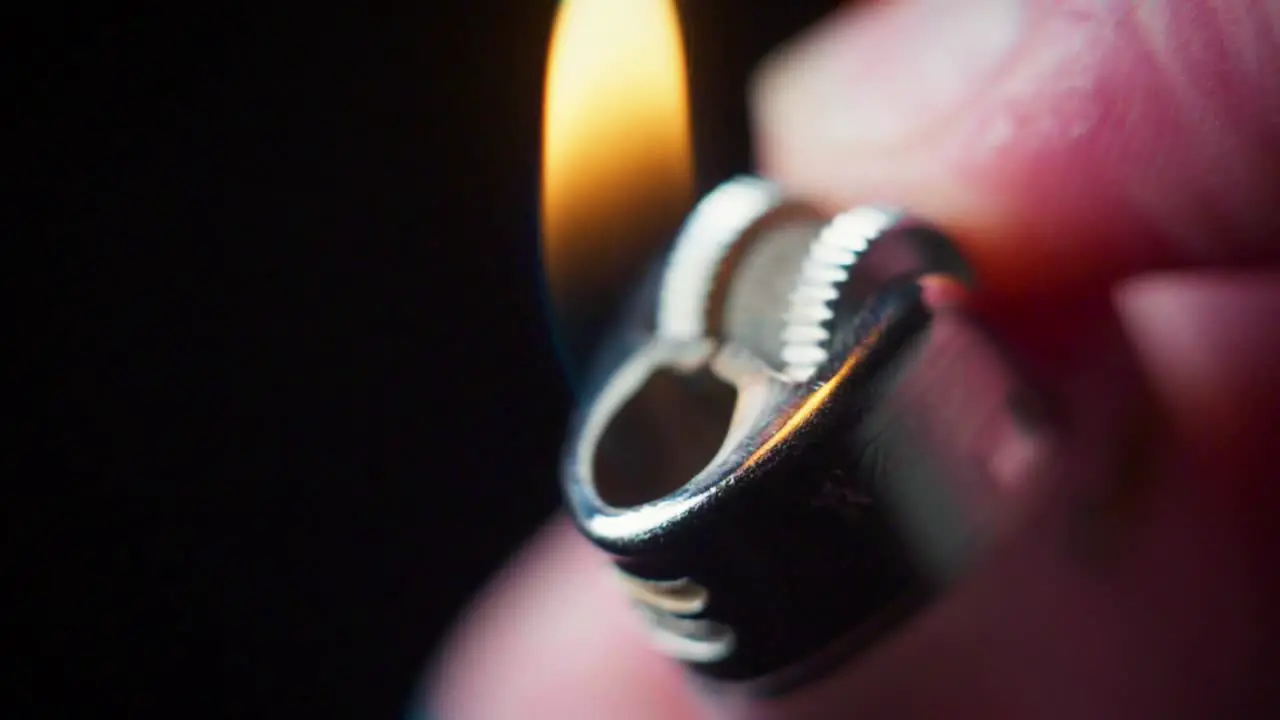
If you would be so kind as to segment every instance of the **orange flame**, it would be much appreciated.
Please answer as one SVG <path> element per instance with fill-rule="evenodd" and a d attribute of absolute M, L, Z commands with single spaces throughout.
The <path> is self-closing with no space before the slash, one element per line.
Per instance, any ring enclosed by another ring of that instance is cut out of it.
<path fill-rule="evenodd" d="M 684 49 L 678 15 L 673 0 L 564 0 L 558 12 L 551 43 L 546 84 L 541 210 L 544 262 L 554 300 L 562 314 L 591 314 L 590 306 L 606 302 L 633 278 L 652 252 L 670 239 L 693 200 L 693 163 Z"/>

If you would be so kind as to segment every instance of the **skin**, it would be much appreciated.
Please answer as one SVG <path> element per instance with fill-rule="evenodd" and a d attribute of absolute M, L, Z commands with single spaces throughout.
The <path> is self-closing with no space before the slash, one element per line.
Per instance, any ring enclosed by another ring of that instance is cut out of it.
<path fill-rule="evenodd" d="M 996 544 L 947 596 L 892 638 L 830 676 L 783 699 L 755 703 L 692 685 L 677 667 L 649 649 L 603 559 L 560 520 L 545 529 L 482 596 L 445 648 L 429 680 L 431 707 L 450 720 L 537 718 L 831 718 L 835 717 L 1118 718 L 1276 717 L 1280 709 L 1280 475 L 1272 459 L 1280 418 L 1280 153 L 1280 4 L 1261 0 L 1177 2 L 907 0 L 847 6 L 777 53 L 758 72 L 753 105 L 762 173 L 835 208 L 876 201 L 902 205 L 954 232 L 978 266 L 985 283 L 975 306 L 1055 401 L 1055 450 L 1038 467 Z"/>

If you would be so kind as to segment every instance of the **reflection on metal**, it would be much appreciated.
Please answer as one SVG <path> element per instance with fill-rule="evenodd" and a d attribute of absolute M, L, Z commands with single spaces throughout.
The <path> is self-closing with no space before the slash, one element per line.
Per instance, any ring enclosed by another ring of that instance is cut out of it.
<path fill-rule="evenodd" d="M 693 615 L 703 611 L 706 607 L 709 596 L 707 589 L 687 578 L 664 581 L 642 579 L 619 570 L 619 574 L 626 588 L 634 599 L 649 605 L 658 610 L 677 615 Z"/>
<path fill-rule="evenodd" d="M 825 382 L 810 394 L 785 420 L 774 432 L 770 434 L 748 458 L 744 465 L 756 465 L 778 446 L 785 441 L 817 411 L 822 408 L 833 390 L 838 387 L 858 366 L 864 356 L 864 352 L 855 351 L 849 355 L 839 369 Z M 869 337 L 859 350 L 874 346 L 879 338 L 878 334 Z"/>
<path fill-rule="evenodd" d="M 707 589 L 688 578 L 664 581 L 643 579 L 619 569 L 618 573 L 626 590 L 646 621 L 652 640 L 660 651 L 687 662 L 711 663 L 723 660 L 731 654 L 735 645 L 735 636 L 731 628 L 713 620 L 691 617 L 705 611 L 710 596 Z"/>

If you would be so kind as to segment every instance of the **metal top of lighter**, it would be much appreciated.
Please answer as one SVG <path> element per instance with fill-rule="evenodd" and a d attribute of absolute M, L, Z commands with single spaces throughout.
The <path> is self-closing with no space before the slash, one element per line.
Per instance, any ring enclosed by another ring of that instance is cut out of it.
<path fill-rule="evenodd" d="M 621 579 L 647 620 L 658 646 L 705 676 L 773 692 L 815 675 L 843 650 L 865 646 L 925 603 L 961 567 L 980 538 L 992 483 L 991 448 L 1020 431 L 1010 404 L 1024 389 L 1009 364 L 961 309 L 936 301 L 931 282 L 968 282 L 967 266 L 946 236 L 900 212 L 861 207 L 830 217 L 760 178 L 740 177 L 723 184 L 698 205 L 630 315 L 621 321 L 569 438 L 563 476 L 567 503 L 581 531 L 615 558 Z"/>

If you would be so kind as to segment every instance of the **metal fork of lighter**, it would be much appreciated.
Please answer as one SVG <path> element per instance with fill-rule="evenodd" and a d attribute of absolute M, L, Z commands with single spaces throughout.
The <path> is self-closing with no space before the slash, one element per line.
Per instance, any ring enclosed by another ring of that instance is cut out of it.
<path fill-rule="evenodd" d="M 903 212 L 863 206 L 831 216 L 762 179 L 739 176 L 702 199 L 601 353 L 586 399 L 571 429 L 562 473 L 565 498 L 580 531 L 614 558 L 621 580 L 659 648 L 706 677 L 774 693 L 810 678 L 907 621 L 958 574 L 981 545 L 1013 471 L 1003 459 L 1028 431 L 1016 409 L 1030 395 L 1011 363 L 955 299 L 973 279 L 958 249 L 944 234 Z"/>

